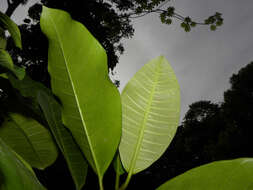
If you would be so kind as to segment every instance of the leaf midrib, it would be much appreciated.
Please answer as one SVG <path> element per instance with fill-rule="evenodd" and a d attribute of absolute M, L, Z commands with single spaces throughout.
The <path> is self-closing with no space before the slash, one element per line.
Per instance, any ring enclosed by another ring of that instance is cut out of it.
<path fill-rule="evenodd" d="M 75 87 L 72 81 L 71 75 L 70 74 L 68 66 L 67 68 L 68 63 L 67 65 L 68 62 L 65 56 L 64 51 L 63 45 L 61 41 L 61 38 L 58 31 L 56 27 L 56 25 L 50 14 L 49 13 L 49 17 L 52 23 L 56 33 L 56 35 L 58 39 L 60 46 L 61 52 L 63 56 L 65 63 L 66 68 L 70 81 L 72 89 L 74 93 L 74 96 L 77 104 L 78 110 L 81 118 L 82 124 L 83 122 L 83 127 L 85 131 L 85 136 L 86 134 L 87 139 L 90 149 L 94 162 L 95 166 L 96 167 L 99 178 L 103 178 L 102 177 L 100 174 L 100 173 L 96 158 L 92 148 L 92 143 L 91 145 L 90 139 L 88 134 L 88 130 L 86 128 L 85 122 L 83 116 L 81 108 L 80 110 L 80 105 L 78 99 L 76 95 Z"/>
<path fill-rule="evenodd" d="M 145 110 L 146 110 L 143 120 L 141 125 L 140 134 L 135 151 L 134 150 L 134 155 L 130 164 L 129 176 L 130 174 L 131 176 L 135 167 L 136 163 L 140 150 L 144 135 L 144 132 L 147 121 L 148 115 L 150 111 L 152 103 L 152 98 L 153 100 L 155 90 L 158 80 L 160 68 L 160 62 L 156 68 L 154 79 L 154 83 L 152 87 L 151 93 L 148 102 L 148 104 Z"/>
<path fill-rule="evenodd" d="M 11 117 L 13 122 L 14 122 L 16 126 L 21 132 L 25 137 L 30 145 L 33 151 L 38 158 L 39 161 L 42 166 L 43 164 L 43 168 L 44 168 L 44 164 L 41 159 L 34 146 L 32 142 L 29 138 L 25 131 L 24 132 L 23 128 L 19 127 L 19 125 L 17 121 L 12 117 Z"/>
<path fill-rule="evenodd" d="M 58 134 L 61 134 L 61 129 L 57 126 L 60 126 L 64 127 L 61 123 L 61 121 L 57 119 L 57 115 L 55 110 L 53 106 L 54 103 L 50 101 L 49 97 L 44 97 L 47 101 L 48 102 L 48 106 L 47 106 L 50 113 L 51 113 L 54 126 L 54 127 L 56 131 L 54 135 L 56 135 L 57 136 L 56 141 L 60 144 L 59 148 L 60 148 L 63 154 L 65 159 L 69 162 L 70 162 L 69 156 L 64 156 L 67 155 L 66 150 L 67 149 L 63 140 L 62 136 Z M 78 188 L 79 190 L 81 186 L 78 181 L 76 178 L 80 176 L 74 176 L 72 177 L 76 185 L 77 184 L 79 187 Z M 75 172 L 71 164 L 69 165 L 68 163 L 68 166 L 71 171 L 71 173 L 75 173 Z"/>

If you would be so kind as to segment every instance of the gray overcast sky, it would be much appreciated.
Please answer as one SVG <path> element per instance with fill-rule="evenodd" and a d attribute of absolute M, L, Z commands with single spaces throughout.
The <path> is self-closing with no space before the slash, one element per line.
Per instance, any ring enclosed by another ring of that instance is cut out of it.
<path fill-rule="evenodd" d="M 223 13 L 224 21 L 224 25 L 215 32 L 211 31 L 205 26 L 196 27 L 189 33 L 185 33 L 180 27 L 179 21 L 170 26 L 161 24 L 158 15 L 150 15 L 133 21 L 135 32 L 134 38 L 125 41 L 125 52 L 120 59 L 120 64 L 116 67 L 121 83 L 121 90 L 138 69 L 142 67 L 147 61 L 162 54 L 168 59 L 174 69 L 181 87 L 181 119 L 188 109 L 188 105 L 196 101 L 203 100 L 211 100 L 215 102 L 219 102 L 223 100 L 223 92 L 229 88 L 229 79 L 231 75 L 253 60 L 253 17 L 252 13 L 253 5 L 253 0 L 181 0 L 173 0 L 171 4 L 183 15 L 198 19 L 203 19 L 213 14 L 217 11 Z"/>
<path fill-rule="evenodd" d="M 253 60 L 253 16 L 252 14 L 253 4 L 252 0 L 178 0 L 172 0 L 171 5 L 174 5 L 178 12 L 184 15 L 201 20 L 213 14 L 217 11 L 222 13 L 224 18 L 224 25 L 215 32 L 210 31 L 207 27 L 203 26 L 197 27 L 189 33 L 185 33 L 180 27 L 179 21 L 169 26 L 161 23 L 157 14 L 150 15 L 134 20 L 133 23 L 135 29 L 135 33 L 133 38 L 129 40 L 124 40 L 125 53 L 121 56 L 119 64 L 116 68 L 121 84 L 120 90 L 122 90 L 128 81 L 135 73 L 139 69 L 148 61 L 153 58 L 162 54 L 168 59 L 174 69 L 181 87 L 181 119 L 188 109 L 188 105 L 196 101 L 203 100 L 211 100 L 217 102 L 222 101 L 224 91 L 229 88 L 229 79 L 231 75 Z M 27 8 L 21 7 L 15 13 L 14 18 L 16 22 L 20 23 L 21 17 L 26 15 Z M 0 0 L 0 10 L 4 10 L 6 6 L 6 0 Z M 37 0 L 30 0 L 29 4 L 33 3 Z"/>

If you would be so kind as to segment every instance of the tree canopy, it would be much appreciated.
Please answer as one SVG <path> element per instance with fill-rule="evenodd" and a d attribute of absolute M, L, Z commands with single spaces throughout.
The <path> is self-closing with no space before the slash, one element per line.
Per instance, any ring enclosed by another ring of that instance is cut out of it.
<path fill-rule="evenodd" d="M 114 68 L 118 62 L 120 54 L 124 53 L 124 48 L 121 41 L 132 37 L 134 33 L 134 29 L 130 21 L 150 13 L 155 13 L 159 15 L 162 23 L 170 25 L 174 19 L 180 20 L 182 28 L 187 32 L 197 25 L 206 25 L 210 26 L 211 30 L 215 30 L 218 26 L 222 25 L 223 21 L 220 13 L 216 13 L 202 22 L 195 21 L 188 16 L 183 16 L 177 13 L 174 7 L 170 5 L 170 0 L 137 0 L 133 1 L 129 0 L 75 0 L 74 2 L 70 0 L 64 0 L 60 1 L 56 0 L 42 0 L 37 4 L 29 8 L 29 14 L 20 27 L 22 36 L 23 47 L 24 47 L 22 51 L 14 49 L 9 45 L 8 49 L 11 53 L 15 63 L 26 67 L 29 74 L 33 79 L 40 81 L 48 85 L 49 77 L 46 69 L 47 51 L 47 41 L 41 32 L 39 26 L 39 20 L 41 9 L 41 5 L 65 10 L 70 13 L 73 18 L 84 24 L 103 46 L 107 52 L 108 58 L 108 66 L 111 71 Z M 30 0 L 7 0 L 8 6 L 6 14 L 10 16 L 19 5 L 27 3 Z M 120 84 L 116 80 L 115 84 Z"/>
<path fill-rule="evenodd" d="M 131 38 L 134 33 L 134 29 L 131 24 L 131 20 L 145 15 L 151 13 L 157 13 L 160 17 L 162 23 L 170 25 L 174 19 L 180 20 L 182 28 L 187 32 L 197 25 L 209 25 L 212 31 L 222 24 L 223 20 L 220 13 L 216 13 L 202 22 L 197 22 L 190 18 L 177 14 L 175 8 L 170 6 L 168 0 L 138 0 L 134 1 L 128 0 L 77 0 L 74 2 L 70 0 L 43 0 L 38 4 L 36 4 L 29 9 L 29 14 L 20 27 L 22 37 L 23 49 L 21 50 L 14 48 L 10 39 L 7 47 L 13 58 L 15 64 L 25 66 L 28 74 L 34 79 L 43 83 L 49 87 L 49 76 L 47 70 L 47 51 L 48 45 L 47 40 L 40 30 L 39 21 L 41 9 L 41 5 L 65 10 L 69 12 L 73 18 L 84 24 L 103 46 L 107 52 L 108 58 L 108 67 L 112 70 L 118 62 L 119 56 L 124 50 L 121 40 L 125 38 Z M 223 115 L 234 115 L 236 112 L 231 111 L 232 101 L 229 92 L 225 92 L 228 97 L 222 106 L 207 101 L 203 101 L 192 104 L 189 111 L 186 115 L 183 123 L 179 128 L 176 137 L 173 141 L 171 146 L 158 163 L 153 165 L 151 169 L 139 175 L 139 179 L 148 174 L 151 177 L 146 186 L 150 188 L 166 179 L 198 165 L 217 159 L 230 157 L 228 156 L 233 150 L 227 149 L 237 131 L 227 124 L 239 122 L 239 120 L 231 121 L 227 116 L 225 120 Z M 10 110 L 30 114 L 35 114 L 31 107 L 26 106 L 30 100 L 23 97 L 15 91 L 7 80 L 1 78 L 0 104 L 0 116 L 5 114 L 1 112 Z M 43 183 L 43 178 L 53 178 L 58 172 L 63 171 L 63 176 L 67 173 L 64 168 L 59 168 L 63 161 L 60 156 L 56 164 L 42 172 L 37 172 Z M 11 15 L 20 4 L 25 4 L 29 0 L 8 0 L 8 7 L 6 14 Z M 216 149 L 218 146 L 228 151 L 225 156 L 222 151 L 218 158 Z M 67 187 L 68 181 L 61 186 Z M 66 178 L 62 176 L 61 181 Z M 139 181 L 143 184 L 143 179 Z M 55 178 L 52 183 L 55 183 Z M 45 177 L 46 175 L 51 177 Z"/>

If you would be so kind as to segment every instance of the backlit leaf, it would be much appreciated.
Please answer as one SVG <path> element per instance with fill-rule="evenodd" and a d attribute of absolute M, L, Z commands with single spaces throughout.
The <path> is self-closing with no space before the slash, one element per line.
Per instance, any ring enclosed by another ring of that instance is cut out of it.
<path fill-rule="evenodd" d="M 153 163 L 164 153 L 174 136 L 179 122 L 180 112 L 180 89 L 175 75 L 171 67 L 167 61 L 163 56 L 161 56 L 152 60 L 141 68 L 127 84 L 122 93 L 123 119 L 123 127 L 121 143 L 119 147 L 120 155 L 123 165 L 129 175 L 140 172 L 148 167 Z"/>

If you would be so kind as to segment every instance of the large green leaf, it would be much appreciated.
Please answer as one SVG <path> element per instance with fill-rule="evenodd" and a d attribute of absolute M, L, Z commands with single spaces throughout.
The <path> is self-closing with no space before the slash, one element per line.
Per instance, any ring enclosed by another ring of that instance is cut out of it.
<path fill-rule="evenodd" d="M 0 27 L 4 29 L 8 30 L 11 35 L 12 39 L 13 37 L 14 42 L 17 47 L 22 48 L 21 40 L 21 36 L 18 26 L 6 15 L 0 11 Z"/>
<path fill-rule="evenodd" d="M 16 154 L 5 144 L 1 138 L 0 139 L 0 177 L 1 175 L 0 188 L 2 190 L 45 190 L 45 189 L 39 182 L 36 178 L 35 174 L 32 171 L 30 167 L 21 157 Z"/>
<path fill-rule="evenodd" d="M 123 120 L 123 127 L 121 143 L 119 147 L 120 155 L 124 167 L 129 173 L 129 177 L 133 174 L 141 171 L 148 167 L 160 157 L 166 149 L 172 140 L 175 134 L 178 125 L 180 113 L 180 89 L 175 75 L 167 60 L 162 56 L 152 60 L 141 68 L 128 83 L 122 92 Z"/>
<path fill-rule="evenodd" d="M 240 159 L 221 161 L 215 162 L 198 167 L 188 171 L 183 174 L 176 177 L 170 180 L 164 184 L 160 186 L 157 190 L 253 190 L 253 158 L 242 158 Z"/>
<path fill-rule="evenodd" d="M 121 134 L 121 104 L 119 92 L 110 80 L 108 76 L 107 57 L 104 49 L 82 24 L 71 19 L 70 15 L 64 11 L 43 7 L 40 25 L 42 30 L 49 40 L 48 68 L 51 78 L 51 84 L 53 93 L 59 97 L 63 105 L 62 116 L 64 124 L 69 128 L 88 161 L 94 170 L 98 175 L 101 183 L 102 177 L 112 160 L 118 146 Z"/>
<path fill-rule="evenodd" d="M 57 143 L 61 150 L 66 160 L 73 179 L 75 183 L 76 187 L 76 189 L 81 189 L 85 183 L 85 181 L 88 169 L 88 165 L 83 155 L 78 146 L 74 140 L 71 134 L 63 125 L 61 119 L 61 108 L 59 104 L 50 96 L 44 92 L 39 92 L 38 95 L 38 101 L 45 115 L 51 130 L 55 138 Z"/>
<path fill-rule="evenodd" d="M 35 120 L 30 118 L 27 118 L 19 114 L 11 113 L 8 119 L 5 120 L 0 128 L 0 137 L 17 153 L 33 167 L 35 167 L 39 169 L 43 169 L 52 164 L 56 160 L 57 156 L 57 150 L 50 133 L 47 129 L 46 129 Z"/>
<path fill-rule="evenodd" d="M 10 56 L 8 52 L 2 49 L 0 49 L 0 67 L 2 67 L 6 69 L 8 70 L 6 71 L 10 71 L 20 80 L 22 80 L 24 78 L 25 74 L 25 69 L 21 67 L 19 67 L 13 64 L 12 58 Z"/>

